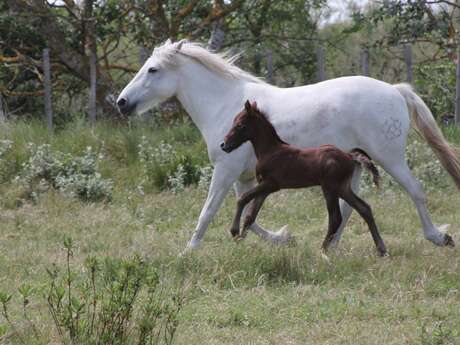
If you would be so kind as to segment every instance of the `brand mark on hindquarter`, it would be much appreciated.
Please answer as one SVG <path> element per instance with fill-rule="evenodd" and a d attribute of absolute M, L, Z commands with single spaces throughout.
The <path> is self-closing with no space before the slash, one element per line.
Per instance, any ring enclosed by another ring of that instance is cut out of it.
<path fill-rule="evenodd" d="M 402 124 L 400 120 L 398 119 L 392 118 L 388 118 L 390 119 L 386 119 L 383 125 L 382 130 L 387 140 L 391 140 L 400 137 L 402 133 Z"/>

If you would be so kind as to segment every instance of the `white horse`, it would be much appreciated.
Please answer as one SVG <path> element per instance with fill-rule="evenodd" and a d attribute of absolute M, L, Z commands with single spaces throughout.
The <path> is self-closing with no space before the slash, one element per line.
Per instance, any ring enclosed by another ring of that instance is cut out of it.
<path fill-rule="evenodd" d="M 439 246 L 454 245 L 452 238 L 434 226 L 427 209 L 425 194 L 420 183 L 415 179 L 406 163 L 405 152 L 406 141 L 412 118 L 415 129 L 425 138 L 460 189 L 460 157 L 458 149 L 446 141 L 439 129 L 430 111 L 420 97 L 406 84 L 393 85 L 373 79 L 359 76 L 339 78 L 301 87 L 281 88 L 268 84 L 233 65 L 234 59 L 209 52 L 198 44 L 185 41 L 173 43 L 169 40 L 154 50 L 152 55 L 118 97 L 117 104 L 122 114 L 142 113 L 173 96 L 177 97 L 200 131 L 206 141 L 209 157 L 214 169 L 208 195 L 194 232 L 187 245 L 187 249 L 197 248 L 201 243 L 205 232 L 233 183 L 237 197 L 255 185 L 255 155 L 251 145 L 246 143 L 229 155 L 219 148 L 225 134 L 230 128 L 234 117 L 242 108 L 245 100 L 256 101 L 262 111 L 268 114 L 278 133 L 284 141 L 302 147 L 333 144 L 344 150 L 359 148 L 363 150 L 401 184 L 413 200 L 419 214 L 425 238 Z M 288 242 L 290 235 L 285 231 L 271 232 L 254 223 L 250 229 L 263 238 L 274 243 Z M 341 200 L 342 223 L 333 243 L 337 245 L 352 209 Z M 357 193 L 361 171 L 357 171 L 352 180 L 353 188 Z"/>

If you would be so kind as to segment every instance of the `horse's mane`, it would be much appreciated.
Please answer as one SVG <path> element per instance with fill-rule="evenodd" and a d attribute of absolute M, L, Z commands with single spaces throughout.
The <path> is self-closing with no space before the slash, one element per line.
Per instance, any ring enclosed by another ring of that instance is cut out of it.
<path fill-rule="evenodd" d="M 200 44 L 195 42 L 181 41 L 172 43 L 169 39 L 162 45 L 154 49 L 152 55 L 158 58 L 160 64 L 173 65 L 177 65 L 179 62 L 177 58 L 179 56 L 184 56 L 192 59 L 200 63 L 207 68 L 214 71 L 227 78 L 235 79 L 239 79 L 255 83 L 266 83 L 263 80 L 241 69 L 235 65 L 235 61 L 239 58 L 240 54 L 232 55 L 228 52 L 220 53 L 214 53 L 209 51 Z"/>

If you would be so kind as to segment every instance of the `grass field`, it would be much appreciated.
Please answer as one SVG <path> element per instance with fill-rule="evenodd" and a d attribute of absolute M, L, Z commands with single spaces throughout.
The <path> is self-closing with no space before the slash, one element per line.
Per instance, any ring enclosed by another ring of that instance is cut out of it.
<path fill-rule="evenodd" d="M 48 142 L 64 151 L 77 152 L 90 144 L 95 146 L 102 141 L 108 154 L 101 166 L 102 172 L 115 181 L 113 200 L 109 203 L 85 203 L 55 191 L 44 193 L 34 202 L 16 203 L 17 193 L 15 185 L 7 181 L 1 185 L 0 234 L 0 290 L 13 293 L 11 314 L 21 332 L 30 336 L 29 323 L 23 320 L 20 298 L 15 291 L 24 282 L 43 290 L 48 280 L 46 269 L 52 265 L 65 266 L 65 255 L 62 244 L 64 236 L 71 235 L 75 246 L 72 264 L 75 270 L 83 270 L 83 262 L 87 256 L 128 258 L 137 253 L 149 264 L 160 268 L 162 276 L 173 281 L 183 280 L 187 281 L 186 302 L 180 314 L 175 344 L 460 344 L 460 256 L 458 248 L 437 248 L 424 239 L 416 211 L 408 197 L 397 188 L 366 191 L 363 196 L 371 205 L 390 254 L 389 259 L 377 257 L 371 237 L 363 221 L 354 213 L 338 249 L 330 253 L 328 262 L 321 255 L 319 248 L 325 232 L 326 212 L 319 190 L 284 191 L 270 197 L 261 212 L 259 222 L 272 230 L 287 224 L 296 238 L 296 246 L 275 248 L 250 235 L 243 243 L 235 244 L 227 233 L 235 206 L 234 194 L 228 196 L 206 235 L 203 248 L 183 258 L 179 256 L 194 228 L 206 194 L 205 189 L 192 186 L 177 194 L 167 191 L 140 194 L 135 191 L 138 162 L 129 152 L 134 152 L 140 135 L 151 135 L 156 141 L 171 138 L 186 150 L 199 151 L 204 147 L 196 132 L 184 124 L 169 130 L 156 131 L 96 128 L 92 133 L 88 128 L 69 129 L 51 138 L 45 133 L 23 125 L 4 132 L 2 138 L 15 141 L 17 146 L 11 157 L 22 157 L 26 142 Z M 429 208 L 436 224 L 452 223 L 449 231 L 456 242 L 460 243 L 460 194 L 450 181 L 446 186 L 428 189 Z M 48 315 L 45 300 L 38 291 L 31 299 L 32 321 L 40 330 L 40 337 L 29 338 L 29 344 L 59 344 L 59 338 Z M 20 339 L 7 334 L 0 340 L 6 344 L 21 344 Z M 17 158 L 16 167 L 22 158 Z"/>

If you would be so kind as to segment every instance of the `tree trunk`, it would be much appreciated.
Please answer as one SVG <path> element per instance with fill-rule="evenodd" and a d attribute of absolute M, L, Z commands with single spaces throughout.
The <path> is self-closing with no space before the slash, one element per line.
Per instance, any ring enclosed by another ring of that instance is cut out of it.
<path fill-rule="evenodd" d="M 96 25 L 95 18 L 93 18 L 93 12 L 94 0 L 85 0 L 84 5 L 84 15 L 83 22 L 84 20 L 85 46 L 85 53 L 88 57 L 90 66 L 90 86 L 88 108 L 88 113 L 90 122 L 93 127 L 96 122 L 96 118 L 97 108 L 96 104 L 97 94 L 96 90 L 97 72 L 97 46 L 95 34 L 96 29 Z"/>
<path fill-rule="evenodd" d="M 208 49 L 211 51 L 216 52 L 220 51 L 225 39 L 225 33 L 223 29 L 224 21 L 223 23 L 223 18 L 220 18 L 220 19 L 214 22 L 212 26 L 212 29 L 211 36 L 208 42 Z"/>

